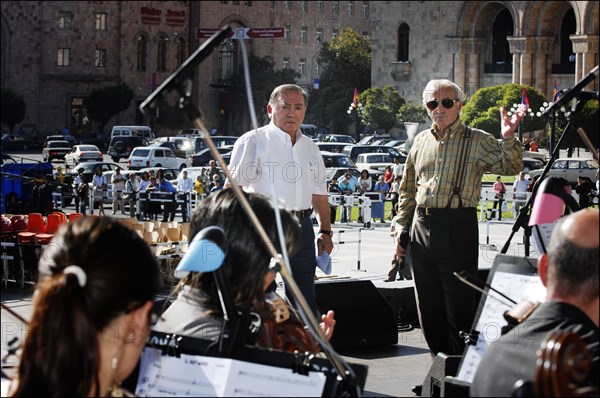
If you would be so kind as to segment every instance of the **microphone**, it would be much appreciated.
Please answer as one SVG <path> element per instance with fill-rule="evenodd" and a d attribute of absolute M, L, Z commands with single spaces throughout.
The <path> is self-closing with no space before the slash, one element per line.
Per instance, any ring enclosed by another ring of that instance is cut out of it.
<path fill-rule="evenodd" d="M 551 114 L 575 97 L 582 91 L 585 86 L 595 79 L 596 75 L 594 74 L 599 70 L 600 65 L 598 65 L 590 71 L 591 72 L 561 96 L 550 106 L 542 113 L 542 117 L 547 114 Z"/>
<path fill-rule="evenodd" d="M 176 268 L 174 275 L 176 278 L 180 279 L 186 276 L 191 272 L 211 272 L 217 270 L 222 264 L 227 252 L 227 243 L 225 233 L 221 227 L 215 226 L 211 226 L 203 229 L 196 235 L 190 244 L 187 251 Z"/>
<path fill-rule="evenodd" d="M 578 206 L 571 194 L 571 189 L 564 179 L 557 177 L 548 177 L 543 180 L 538 188 L 533 204 L 529 222 L 529 226 L 544 224 L 548 224 L 553 222 L 564 215 L 565 205 L 569 205 L 570 210 L 578 210 Z"/>

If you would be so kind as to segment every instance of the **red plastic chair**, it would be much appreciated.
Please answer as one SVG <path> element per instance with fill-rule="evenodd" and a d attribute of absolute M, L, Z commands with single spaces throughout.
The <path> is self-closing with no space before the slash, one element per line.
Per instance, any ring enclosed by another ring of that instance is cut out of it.
<path fill-rule="evenodd" d="M 47 222 L 46 231 L 43 233 L 39 233 L 35 235 L 35 239 L 38 244 L 44 245 L 49 243 L 60 226 L 64 222 L 63 220 L 62 213 L 52 213 L 47 216 Z"/>
<path fill-rule="evenodd" d="M 41 213 L 30 213 L 28 219 L 28 224 L 27 231 L 18 233 L 18 237 L 19 243 L 33 243 L 35 238 L 36 233 L 37 234 L 46 232 L 46 227 L 44 219 Z"/>
<path fill-rule="evenodd" d="M 13 232 L 12 225 L 12 223 L 10 219 L 4 216 L 2 216 L 0 222 L 0 230 L 2 238 L 11 236 Z"/>
<path fill-rule="evenodd" d="M 50 214 L 55 214 L 59 216 L 61 224 L 63 222 L 67 222 L 68 220 L 68 218 L 66 214 L 61 212 L 53 212 Z"/>
<path fill-rule="evenodd" d="M 20 233 L 18 232 L 23 232 L 27 231 L 28 225 L 28 219 L 23 217 L 24 218 L 16 218 L 12 217 L 15 219 L 11 219 L 12 229 L 15 234 Z"/>
<path fill-rule="evenodd" d="M 85 216 L 81 213 L 70 213 L 68 217 L 69 221 L 71 222 L 79 218 L 83 217 Z"/>

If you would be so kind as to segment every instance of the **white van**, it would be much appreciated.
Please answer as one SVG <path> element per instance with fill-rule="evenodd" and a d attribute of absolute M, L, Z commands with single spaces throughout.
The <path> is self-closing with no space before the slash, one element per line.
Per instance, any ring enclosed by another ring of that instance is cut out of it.
<path fill-rule="evenodd" d="M 150 127 L 146 126 L 113 126 L 111 133 L 111 139 L 115 137 L 122 136 L 136 136 L 145 138 L 150 141 L 154 139 L 155 135 L 153 131 Z"/>

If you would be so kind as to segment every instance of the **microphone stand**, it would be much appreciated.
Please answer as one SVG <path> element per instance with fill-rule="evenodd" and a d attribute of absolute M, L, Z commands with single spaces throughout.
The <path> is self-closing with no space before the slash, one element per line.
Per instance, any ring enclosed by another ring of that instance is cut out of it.
<path fill-rule="evenodd" d="M 193 84 L 193 68 L 201 61 L 209 55 L 213 48 L 222 42 L 233 30 L 226 25 L 214 34 L 148 97 L 139 107 L 141 112 L 145 113 L 146 108 L 153 109 L 159 105 L 160 100 L 169 93 L 176 91 L 179 96 L 179 106 L 198 130 L 209 149 L 212 156 L 217 162 L 228 180 L 232 182 L 231 188 L 271 256 L 277 261 L 276 269 L 280 274 L 304 314 L 310 329 L 316 335 L 328 358 L 336 370 L 344 386 L 349 393 L 359 396 L 360 392 L 357 378 L 352 368 L 334 351 L 326 340 L 315 316 L 299 289 L 281 255 L 277 251 L 243 193 L 239 185 L 235 184 L 227 166 L 217 149 L 202 119 L 201 112 L 191 99 Z M 234 347 L 239 345 L 235 342 L 238 338 L 239 328 L 234 328 L 232 338 Z"/>

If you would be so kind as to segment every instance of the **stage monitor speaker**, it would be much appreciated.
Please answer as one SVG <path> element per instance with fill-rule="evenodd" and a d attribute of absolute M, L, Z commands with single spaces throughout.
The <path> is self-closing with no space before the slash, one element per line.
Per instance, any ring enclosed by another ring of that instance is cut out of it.
<path fill-rule="evenodd" d="M 329 310 L 335 310 L 336 327 L 331 342 L 332 346 L 337 350 L 342 349 L 394 344 L 398 344 L 398 334 L 397 317 L 388 301 L 384 298 L 371 281 L 357 280 L 348 280 L 346 281 L 324 281 L 315 283 L 317 304 L 321 312 L 325 313 Z"/>

